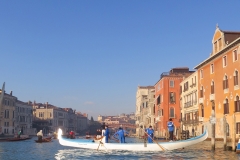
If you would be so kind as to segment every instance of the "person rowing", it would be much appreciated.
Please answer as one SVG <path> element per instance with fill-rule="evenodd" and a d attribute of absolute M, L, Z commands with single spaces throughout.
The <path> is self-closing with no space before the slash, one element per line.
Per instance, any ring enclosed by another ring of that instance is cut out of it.
<path fill-rule="evenodd" d="M 113 136 L 114 138 L 119 140 L 120 143 L 124 143 L 124 132 L 122 128 L 120 126 L 119 129 Z M 117 135 L 118 137 L 119 138 L 116 137 Z"/>
<path fill-rule="evenodd" d="M 153 143 L 154 130 L 153 130 L 151 125 L 150 124 L 149 128 L 146 129 L 146 133 L 149 135 L 148 138 L 148 143 Z"/>

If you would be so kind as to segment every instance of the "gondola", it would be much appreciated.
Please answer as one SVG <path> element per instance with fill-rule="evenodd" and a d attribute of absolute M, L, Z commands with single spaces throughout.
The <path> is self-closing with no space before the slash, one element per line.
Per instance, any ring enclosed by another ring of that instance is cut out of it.
<path fill-rule="evenodd" d="M 123 151 L 121 150 L 134 151 L 167 151 L 184 148 L 185 147 L 196 144 L 203 141 L 208 137 L 208 133 L 206 129 L 202 135 L 189 139 L 185 140 L 168 142 L 140 143 L 105 143 L 105 137 L 104 137 L 99 141 L 95 141 L 88 139 L 67 139 L 62 137 L 62 131 L 63 130 L 59 129 L 58 134 L 59 143 L 64 146 L 76 147 L 81 148 L 91 149 L 102 150 L 118 150 Z"/>

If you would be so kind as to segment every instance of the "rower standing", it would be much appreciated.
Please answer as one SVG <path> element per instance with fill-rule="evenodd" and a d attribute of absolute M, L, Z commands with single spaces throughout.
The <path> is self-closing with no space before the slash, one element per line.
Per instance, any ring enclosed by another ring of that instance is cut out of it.
<path fill-rule="evenodd" d="M 120 143 L 124 143 L 124 132 L 122 128 L 120 127 L 118 131 L 112 136 L 117 139 L 118 139 Z M 115 137 L 118 135 L 118 138 Z"/>
<path fill-rule="evenodd" d="M 146 129 L 146 133 L 149 135 L 147 135 L 148 137 L 148 143 L 153 143 L 154 129 L 153 131 L 152 126 L 148 126 L 150 127 Z"/>

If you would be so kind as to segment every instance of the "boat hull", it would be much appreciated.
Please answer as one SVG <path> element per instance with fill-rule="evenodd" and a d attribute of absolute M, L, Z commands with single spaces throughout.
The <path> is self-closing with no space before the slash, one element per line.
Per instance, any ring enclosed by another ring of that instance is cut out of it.
<path fill-rule="evenodd" d="M 101 141 L 93 142 L 93 140 L 83 139 L 73 139 L 75 140 L 70 139 L 66 139 L 62 138 L 61 134 L 57 134 L 60 136 L 58 138 L 61 145 L 73 147 L 90 149 L 103 150 L 118 150 L 137 151 L 165 151 L 178 149 L 186 147 L 204 141 L 208 136 L 208 134 L 206 130 L 202 135 L 197 137 L 185 140 L 179 141 L 167 142 L 151 143 L 143 144 L 145 143 L 104 143 L 105 141 L 105 136 Z M 58 132 L 61 133 L 61 131 Z"/>

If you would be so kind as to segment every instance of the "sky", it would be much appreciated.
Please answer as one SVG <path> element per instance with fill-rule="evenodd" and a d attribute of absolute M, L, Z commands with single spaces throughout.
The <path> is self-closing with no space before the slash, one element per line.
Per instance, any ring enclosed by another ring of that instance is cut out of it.
<path fill-rule="evenodd" d="M 191 70 L 202 61 L 208 58 L 212 50 L 212 40 L 217 24 L 221 30 L 240 31 L 239 11 L 240 1 L 210 1 L 206 0 L 198 1 L 186 0 L 182 1 L 176 0 L 150 0 L 80 0 L 35 0 L 0 0 L 0 56 L 1 62 L 0 73 L 0 86 L 5 82 L 6 94 L 13 90 L 13 96 L 24 102 L 30 101 L 40 103 L 47 103 L 64 108 L 73 108 L 80 112 L 88 114 L 89 120 L 92 115 L 95 120 L 98 115 L 114 115 L 134 113 L 136 108 L 136 94 L 138 86 L 154 86 L 159 79 L 162 72 L 167 72 L 175 67 L 187 67 Z"/>

